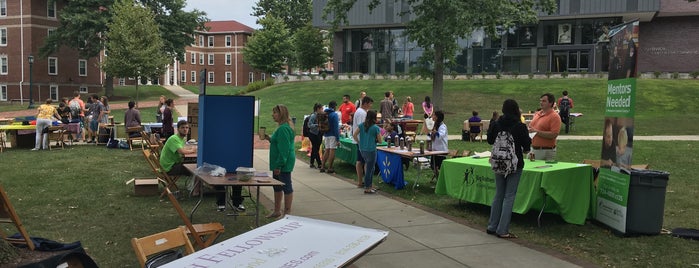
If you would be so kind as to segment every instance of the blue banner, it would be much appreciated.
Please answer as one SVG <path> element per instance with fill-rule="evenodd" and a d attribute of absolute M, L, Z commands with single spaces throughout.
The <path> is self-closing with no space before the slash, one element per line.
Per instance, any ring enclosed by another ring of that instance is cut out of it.
<path fill-rule="evenodd" d="M 405 187 L 406 183 L 404 179 L 404 175 L 402 167 L 401 156 L 396 154 L 388 153 L 377 149 L 377 162 L 379 169 L 381 177 L 385 183 L 393 184 L 396 190 L 401 189 Z"/>

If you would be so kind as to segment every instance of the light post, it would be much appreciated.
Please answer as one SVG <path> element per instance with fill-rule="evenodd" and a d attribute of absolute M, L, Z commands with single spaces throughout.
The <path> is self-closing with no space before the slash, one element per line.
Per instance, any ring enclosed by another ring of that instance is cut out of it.
<path fill-rule="evenodd" d="M 29 67 L 30 80 L 29 91 L 29 104 L 28 109 L 32 109 L 34 108 L 33 91 L 33 73 L 32 71 L 33 67 L 34 59 L 33 55 L 30 54 L 28 57 Z"/>

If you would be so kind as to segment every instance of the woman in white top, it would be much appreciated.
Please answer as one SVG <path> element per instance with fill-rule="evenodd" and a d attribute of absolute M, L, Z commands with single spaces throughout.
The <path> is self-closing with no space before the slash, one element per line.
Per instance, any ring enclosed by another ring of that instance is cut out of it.
<path fill-rule="evenodd" d="M 447 127 L 444 123 L 444 115 L 443 111 L 439 110 L 433 113 L 432 118 L 434 122 L 434 125 L 431 132 L 429 137 L 432 141 L 432 151 L 448 151 L 448 134 Z M 434 175 L 433 179 L 437 177 L 442 161 L 447 157 L 443 155 L 434 155 L 431 159 L 431 166 L 434 171 Z"/>

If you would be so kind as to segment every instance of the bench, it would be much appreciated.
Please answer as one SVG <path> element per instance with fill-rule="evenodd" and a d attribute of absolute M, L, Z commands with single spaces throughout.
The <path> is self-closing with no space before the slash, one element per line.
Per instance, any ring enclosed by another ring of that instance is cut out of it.
<path fill-rule="evenodd" d="M 15 102 L 19 102 L 21 103 L 25 102 L 29 102 L 29 99 L 10 99 L 10 102 L 11 104 L 15 104 Z"/>

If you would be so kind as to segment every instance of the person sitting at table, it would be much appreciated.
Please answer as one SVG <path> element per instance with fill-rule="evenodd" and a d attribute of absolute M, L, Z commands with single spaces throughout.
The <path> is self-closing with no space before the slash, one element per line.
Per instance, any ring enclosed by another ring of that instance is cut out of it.
<path fill-rule="evenodd" d="M 398 134 L 395 130 L 394 126 L 388 122 L 385 122 L 383 125 L 383 130 L 381 134 L 381 135 L 383 138 L 383 140 L 387 142 L 392 143 L 395 136 L 398 136 Z"/>
<path fill-rule="evenodd" d="M 509 132 L 513 137 L 517 159 L 517 168 L 515 172 L 506 175 L 495 174 L 495 180 L 496 192 L 492 202 L 490 215 L 486 232 L 489 234 L 496 235 L 501 238 L 516 238 L 515 235 L 509 232 L 509 226 L 511 219 L 512 209 L 517 191 L 518 186 L 524 165 L 524 159 L 523 154 L 530 150 L 531 140 L 529 136 L 527 126 L 521 122 L 518 103 L 512 99 L 508 99 L 504 101 L 502 108 L 503 115 L 496 121 L 491 121 L 488 131 L 487 140 L 489 144 L 493 145 L 499 133 L 503 131 Z"/>
<path fill-rule="evenodd" d="M 440 110 L 433 112 L 432 118 L 434 121 L 434 125 L 429 137 L 432 141 L 432 151 L 448 151 L 448 133 L 446 124 L 444 122 L 444 112 Z M 442 155 L 434 155 L 431 159 L 431 167 L 434 172 L 433 180 L 438 177 L 439 171 L 442 163 L 446 156 Z"/>
<path fill-rule="evenodd" d="M 475 110 L 473 110 L 472 113 L 472 117 L 468 119 L 468 122 L 471 123 L 479 123 L 482 121 L 480 117 L 478 115 L 480 114 Z M 472 134 L 477 134 L 481 132 L 482 131 L 480 127 L 481 126 L 470 126 L 469 129 L 469 133 Z M 470 135 L 470 137 L 474 137 L 474 139 L 476 135 Z M 470 139 L 470 141 L 475 141 L 472 139 Z"/>
<path fill-rule="evenodd" d="M 185 147 L 186 139 L 190 129 L 189 122 L 182 120 L 177 123 L 177 129 L 178 131 L 176 135 L 171 135 L 164 144 L 160 156 L 159 161 L 161 166 L 168 175 L 190 175 L 183 165 L 183 159 L 184 155 L 197 153 L 197 147 Z"/>
<path fill-rule="evenodd" d="M 136 127 L 140 127 L 141 125 L 140 111 L 139 110 L 134 108 L 135 106 L 135 102 L 133 101 L 129 101 L 128 106 L 128 110 L 125 112 L 124 117 L 125 128 L 128 130 L 130 128 Z M 132 132 L 128 133 L 129 137 L 136 137 L 141 136 L 141 132 Z"/>
<path fill-rule="evenodd" d="M 59 104 L 58 112 L 61 117 L 61 122 L 64 124 L 68 124 L 72 121 L 71 114 L 71 109 L 69 106 L 68 102 L 68 98 L 62 98 L 61 102 Z"/>
<path fill-rule="evenodd" d="M 45 104 L 40 105 L 37 110 L 38 110 L 37 118 L 36 123 L 36 134 L 35 147 L 31 150 L 34 151 L 39 150 L 43 148 L 44 150 L 48 149 L 48 133 L 44 130 L 51 126 L 53 116 L 61 121 L 61 117 L 58 113 L 55 107 L 51 105 L 52 99 L 46 99 Z"/>

